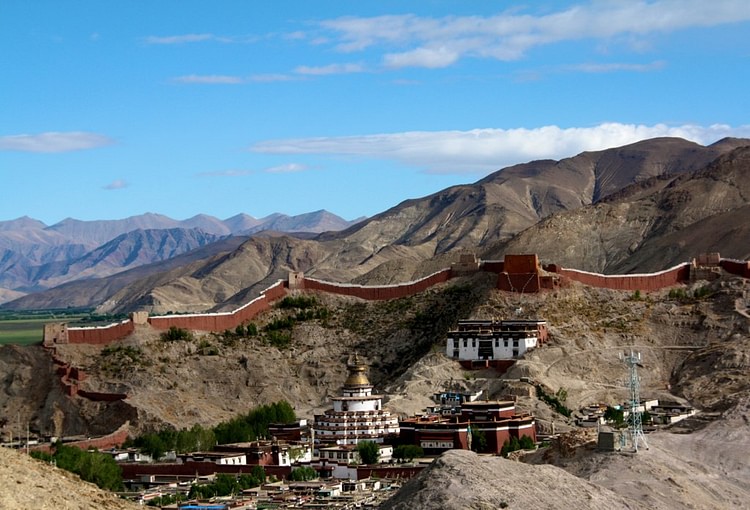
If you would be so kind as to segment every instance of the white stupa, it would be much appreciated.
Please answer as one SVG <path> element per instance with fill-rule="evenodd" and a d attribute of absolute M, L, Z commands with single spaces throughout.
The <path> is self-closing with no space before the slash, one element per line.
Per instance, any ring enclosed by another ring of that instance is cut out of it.
<path fill-rule="evenodd" d="M 360 361 L 358 356 L 355 352 L 352 363 L 347 364 L 349 375 L 342 390 L 342 395 L 332 398 L 333 408 L 326 411 L 321 415 L 315 415 L 314 431 L 315 443 L 323 444 L 354 445 L 361 441 L 373 441 L 381 444 L 386 437 L 393 434 L 398 435 L 400 430 L 397 418 L 382 408 L 382 401 L 383 395 L 375 395 L 371 393 L 373 388 L 366 375 L 366 365 Z"/>

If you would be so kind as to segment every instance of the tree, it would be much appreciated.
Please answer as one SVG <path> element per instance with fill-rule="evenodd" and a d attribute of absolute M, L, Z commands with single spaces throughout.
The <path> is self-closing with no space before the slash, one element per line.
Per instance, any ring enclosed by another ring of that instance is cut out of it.
<path fill-rule="evenodd" d="M 487 448 L 487 441 L 486 436 L 484 432 L 478 429 L 472 427 L 470 432 L 471 434 L 471 450 L 478 453 L 485 452 Z"/>
<path fill-rule="evenodd" d="M 394 450 L 394 457 L 399 460 L 410 462 L 415 458 L 423 456 L 424 452 L 422 448 L 416 445 L 398 445 Z"/>
<path fill-rule="evenodd" d="M 52 457 L 58 467 L 79 475 L 83 480 L 94 483 L 100 488 L 113 491 L 122 490 L 123 486 L 122 481 L 121 469 L 111 456 L 95 451 L 85 451 L 75 447 L 58 444 Z"/>
<path fill-rule="evenodd" d="M 303 466 L 292 470 L 289 476 L 289 481 L 305 481 L 312 480 L 318 477 L 317 472 L 312 468 L 307 466 Z"/>
<path fill-rule="evenodd" d="M 227 496 L 240 491 L 240 485 L 234 475 L 222 473 L 216 475 L 214 483 L 215 489 L 215 494 L 218 496 Z"/>
<path fill-rule="evenodd" d="M 617 409 L 613 407 L 608 406 L 604 413 L 604 417 L 607 421 L 612 423 L 617 428 L 624 426 L 624 413 L 622 409 Z"/>
<path fill-rule="evenodd" d="M 363 464 L 375 464 L 378 462 L 380 455 L 380 448 L 378 444 L 372 441 L 365 441 L 357 443 L 357 451 L 361 460 Z"/>

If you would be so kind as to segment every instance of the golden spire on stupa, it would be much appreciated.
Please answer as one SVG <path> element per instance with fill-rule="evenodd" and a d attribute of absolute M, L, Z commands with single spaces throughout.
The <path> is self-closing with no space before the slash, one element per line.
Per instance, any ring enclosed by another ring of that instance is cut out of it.
<path fill-rule="evenodd" d="M 346 364 L 349 371 L 349 375 L 345 382 L 345 387 L 352 387 L 371 386 L 371 385 L 365 373 L 367 369 L 366 365 L 359 360 L 358 354 L 355 350 L 352 363 Z"/>

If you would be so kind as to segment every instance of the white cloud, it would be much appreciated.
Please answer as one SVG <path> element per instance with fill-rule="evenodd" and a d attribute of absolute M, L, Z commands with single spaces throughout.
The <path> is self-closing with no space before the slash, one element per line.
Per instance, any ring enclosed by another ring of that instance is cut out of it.
<path fill-rule="evenodd" d="M 226 85 L 233 85 L 249 83 L 267 83 L 298 80 L 302 78 L 285 74 L 257 74 L 245 77 L 230 75 L 188 75 L 171 78 L 174 83 L 191 84 Z"/>
<path fill-rule="evenodd" d="M 116 190 L 126 188 L 129 184 L 124 180 L 120 179 L 116 179 L 107 185 L 103 187 L 103 189 L 110 190 Z"/>
<path fill-rule="evenodd" d="M 180 83 L 193 84 L 240 84 L 244 81 L 242 77 L 227 75 L 187 75 L 173 78 L 173 81 Z"/>
<path fill-rule="evenodd" d="M 190 34 L 167 36 L 149 36 L 144 38 L 144 40 L 147 44 L 162 45 L 181 44 L 188 43 L 201 42 L 218 39 L 212 34 L 204 33 L 202 34 Z"/>
<path fill-rule="evenodd" d="M 271 73 L 269 74 L 257 74 L 249 76 L 246 80 L 252 82 L 264 83 L 279 82 L 296 80 L 300 79 L 292 75 L 284 74 L 275 74 Z"/>
<path fill-rule="evenodd" d="M 660 60 L 645 64 L 621 63 L 587 63 L 564 66 L 563 70 L 578 71 L 589 73 L 599 73 L 618 72 L 622 71 L 629 72 L 649 72 L 659 70 L 664 68 L 666 63 Z"/>
<path fill-rule="evenodd" d="M 554 125 L 536 128 L 496 129 L 476 129 L 468 131 L 423 131 L 341 137 L 274 140 L 257 143 L 250 149 L 255 152 L 269 154 L 321 154 L 392 160 L 433 173 L 487 173 L 510 165 L 538 159 L 559 159 L 575 155 L 584 151 L 601 150 L 655 137 L 681 137 L 705 145 L 727 136 L 750 137 L 750 125 L 736 127 L 720 124 L 705 126 L 692 125 L 672 126 L 657 124 L 652 126 L 616 123 L 605 123 L 593 127 L 563 128 Z"/>
<path fill-rule="evenodd" d="M 410 67 L 439 68 L 447 67 L 456 62 L 460 56 L 458 52 L 442 46 L 438 48 L 420 48 L 402 53 L 388 54 L 384 55 L 384 66 L 395 68 Z"/>
<path fill-rule="evenodd" d="M 383 64 L 388 67 L 446 67 L 465 57 L 488 58 L 506 61 L 522 58 L 528 51 L 536 47 L 560 42 L 585 39 L 607 40 L 618 37 L 630 37 L 632 44 L 637 44 L 644 36 L 698 27 L 707 27 L 750 20 L 750 3 L 745 0 L 663 0 L 654 2 L 638 1 L 597 1 L 542 15 L 523 14 L 508 11 L 494 16 L 476 16 L 429 18 L 412 15 L 393 15 L 364 18 L 351 16 L 321 21 L 320 26 L 330 34 L 328 38 L 337 50 L 344 52 L 362 51 L 368 48 L 382 46 L 390 49 L 383 57 Z"/>
<path fill-rule="evenodd" d="M 306 75 L 325 75 L 338 74 L 359 73 L 364 71 L 364 67 L 361 64 L 347 63 L 345 64 L 332 64 L 324 66 L 315 67 L 307 66 L 300 66 L 295 69 L 295 73 Z"/>
<path fill-rule="evenodd" d="M 0 136 L 0 150 L 27 152 L 50 153 L 56 153 L 97 148 L 113 144 L 114 140 L 101 134 L 86 132 L 47 132 L 33 135 L 28 134 Z"/>
<path fill-rule="evenodd" d="M 288 164 L 271 167 L 264 169 L 265 172 L 270 173 L 293 173 L 305 171 L 310 168 L 306 165 L 294 163 L 290 163 Z"/>

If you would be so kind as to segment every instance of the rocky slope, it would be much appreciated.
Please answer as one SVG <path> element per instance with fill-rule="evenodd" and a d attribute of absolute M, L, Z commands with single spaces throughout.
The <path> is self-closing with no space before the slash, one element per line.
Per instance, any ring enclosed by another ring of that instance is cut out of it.
<path fill-rule="evenodd" d="M 418 508 L 422 510 L 486 510 L 502 508 L 515 509 L 539 508 L 622 509 L 639 509 L 648 507 L 626 499 L 605 488 L 572 475 L 554 466 L 530 466 L 499 457 L 480 456 L 470 451 L 455 450 L 447 452 L 417 476 L 405 484 L 396 495 L 379 507 L 384 510 L 404 510 Z"/>
<path fill-rule="evenodd" d="M 0 448 L 0 507 L 5 509 L 68 510 L 134 510 L 142 507 L 119 498 L 113 494 L 99 489 L 94 485 L 82 481 L 75 475 L 33 459 L 19 452 L 5 448 Z"/>
<path fill-rule="evenodd" d="M 750 147 L 743 147 L 726 154 L 699 171 L 675 177 L 655 178 L 624 190 L 597 204 L 553 216 L 524 231 L 508 242 L 500 243 L 487 250 L 484 255 L 489 258 L 506 253 L 538 253 L 542 259 L 569 267 L 607 273 L 645 272 L 659 270 L 690 259 L 700 253 L 719 251 L 722 256 L 744 260 L 750 257 L 750 226 L 746 220 L 750 212 Z"/>

